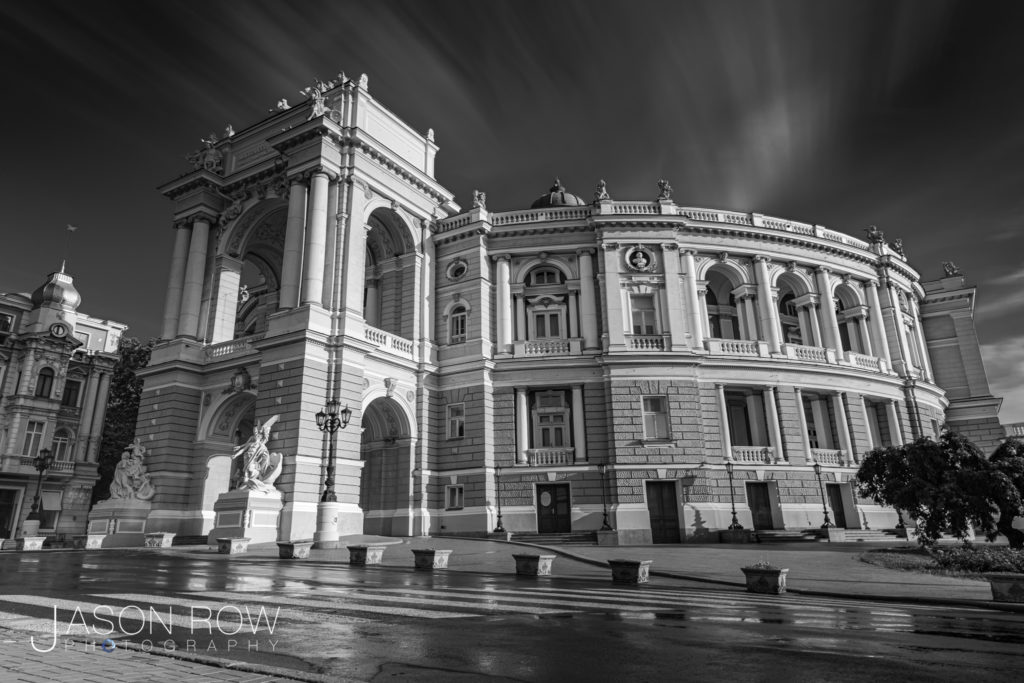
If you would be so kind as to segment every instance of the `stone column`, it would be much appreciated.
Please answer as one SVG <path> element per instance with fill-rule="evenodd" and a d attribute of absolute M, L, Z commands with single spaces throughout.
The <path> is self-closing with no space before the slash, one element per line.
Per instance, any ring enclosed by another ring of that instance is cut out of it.
<path fill-rule="evenodd" d="M 886 403 L 886 408 L 889 432 L 890 434 L 890 441 L 893 446 L 898 446 L 903 444 L 903 435 L 895 400 L 888 400 Z"/>
<path fill-rule="evenodd" d="M 209 337 L 210 343 L 214 344 L 233 339 L 239 303 L 239 287 L 243 263 L 237 259 L 224 255 L 220 255 L 215 258 L 215 290 L 213 295 L 215 303 L 212 319 L 212 329 Z"/>
<path fill-rule="evenodd" d="M 578 319 L 579 311 L 577 299 L 577 292 L 571 289 L 568 294 L 568 316 L 569 338 L 575 339 L 579 337 L 579 324 Z"/>
<path fill-rule="evenodd" d="M 96 394 L 98 382 L 98 377 L 95 370 L 90 370 L 89 374 L 83 385 L 82 411 L 76 436 L 78 447 L 77 459 L 87 462 L 89 456 L 88 449 L 90 432 L 95 408 Z"/>
<path fill-rule="evenodd" d="M 686 342 L 686 333 L 683 315 L 684 307 L 681 289 L 678 245 L 674 242 L 661 244 L 664 262 L 665 288 L 669 332 L 671 337 L 671 350 L 676 351 L 688 346 Z"/>
<path fill-rule="evenodd" d="M 763 256 L 755 256 L 754 261 L 761 315 L 761 328 L 765 335 L 771 353 L 777 353 L 781 352 L 780 341 L 780 326 L 778 310 L 774 300 L 767 263 L 769 258 Z"/>
<path fill-rule="evenodd" d="M 715 384 L 716 388 L 719 407 L 720 417 L 721 442 L 725 461 L 732 462 L 733 460 L 731 438 L 729 432 L 729 420 L 728 409 L 725 394 L 725 389 L 723 384 Z"/>
<path fill-rule="evenodd" d="M 326 237 L 323 285 L 321 296 L 322 305 L 327 308 L 333 309 L 337 304 L 333 297 L 335 280 L 337 273 L 336 253 L 338 244 L 338 213 L 340 190 L 340 182 L 334 178 L 329 184 L 328 191 L 326 225 Z"/>
<path fill-rule="evenodd" d="M 181 311 L 179 317 L 177 335 L 195 338 L 198 330 L 208 248 L 210 217 L 204 215 L 195 217 L 193 224 L 186 270 L 185 275 Z"/>
<path fill-rule="evenodd" d="M 909 375 L 909 371 L 913 366 L 906 333 L 906 328 L 903 319 L 903 313 L 899 303 L 899 297 L 895 287 L 891 282 L 887 282 L 885 286 L 893 325 L 895 329 L 897 340 L 897 347 L 904 375 Z"/>
<path fill-rule="evenodd" d="M 760 339 L 757 322 L 757 317 L 755 311 L 755 303 L 753 295 L 749 294 L 744 294 L 736 298 L 741 302 L 743 309 L 743 313 L 742 318 L 738 320 L 741 327 L 741 336 L 748 340 L 756 340 Z"/>
<path fill-rule="evenodd" d="M 161 337 L 165 339 L 172 339 L 177 332 L 185 279 L 191 235 L 191 226 L 184 222 L 175 225 L 175 234 L 168 287 L 165 302 L 164 317 Z"/>
<path fill-rule="evenodd" d="M 510 257 L 506 255 L 496 257 L 497 299 L 496 303 L 497 319 L 497 353 L 502 354 L 512 352 L 512 300 L 510 284 Z"/>
<path fill-rule="evenodd" d="M 607 321 L 610 349 L 624 349 L 625 343 L 623 309 L 619 264 L 619 252 L 617 243 L 604 243 L 606 301 L 607 305 Z"/>
<path fill-rule="evenodd" d="M 869 410 L 866 397 L 861 396 L 861 407 L 863 412 L 867 444 L 869 452 L 881 444 L 876 443 L 873 434 L 872 425 L 873 423 L 869 414 Z"/>
<path fill-rule="evenodd" d="M 821 347 L 825 347 L 826 345 L 823 338 L 819 320 L 819 315 L 817 308 L 814 304 L 809 304 L 806 309 L 808 319 L 810 323 L 811 329 L 814 339 L 814 346 Z"/>
<path fill-rule="evenodd" d="M 683 250 L 683 267 L 685 271 L 686 295 L 689 320 L 688 321 L 691 335 L 691 345 L 695 348 L 703 348 L 705 336 L 703 332 L 705 324 L 702 320 L 702 309 L 699 296 L 699 288 L 696 277 L 695 250 Z"/>
<path fill-rule="evenodd" d="M 868 326 L 867 315 L 862 308 L 860 313 L 853 318 L 855 328 L 857 332 L 857 337 L 862 347 L 861 353 L 870 356 L 875 355 L 872 341 Z"/>
<path fill-rule="evenodd" d="M 516 322 L 517 327 L 515 336 L 517 341 L 525 341 L 527 338 L 527 328 L 525 302 L 524 292 L 520 291 L 515 294 Z"/>
<path fill-rule="evenodd" d="M 279 309 L 295 308 L 298 304 L 301 270 L 303 234 L 306 206 L 306 187 L 302 180 L 297 177 L 291 180 L 282 265 L 279 301 Z"/>
<path fill-rule="evenodd" d="M 526 389 L 518 386 L 515 390 L 516 396 L 516 424 L 517 444 L 516 463 L 523 465 L 528 464 L 528 459 L 527 450 L 529 446 L 529 433 L 530 425 L 528 401 L 528 394 Z"/>
<path fill-rule="evenodd" d="M 379 277 L 371 277 L 365 281 L 365 291 L 364 318 L 368 326 L 373 327 L 380 327 Z"/>
<path fill-rule="evenodd" d="M 764 387 L 762 394 L 765 408 L 766 418 L 771 446 L 774 452 L 774 457 L 775 463 L 781 463 L 785 462 L 783 451 L 783 443 L 774 390 L 772 387 Z"/>
<path fill-rule="evenodd" d="M 105 372 L 99 376 L 99 382 L 92 426 L 90 433 L 90 440 L 88 462 L 97 462 L 98 458 L 99 443 L 102 437 L 102 433 L 110 381 L 111 377 L 109 373 Z"/>
<path fill-rule="evenodd" d="M 587 350 L 598 349 L 600 344 L 597 321 L 597 307 L 594 278 L 592 250 L 588 249 L 581 249 L 576 252 L 579 258 L 580 296 L 580 314 L 583 339 L 583 347 Z"/>
<path fill-rule="evenodd" d="M 819 304 L 824 324 L 825 346 L 834 349 L 840 356 L 843 352 L 842 345 L 829 277 L 830 269 L 820 268 L 815 271 L 819 292 Z"/>
<path fill-rule="evenodd" d="M 302 269 L 302 286 L 300 303 L 304 304 L 311 303 L 322 305 L 322 301 L 327 232 L 327 212 L 329 188 L 329 178 L 326 172 L 320 170 L 313 173 L 310 182 L 310 194 L 307 209 L 305 241 L 305 250 Z"/>
<path fill-rule="evenodd" d="M 813 464 L 815 461 L 814 455 L 811 448 L 802 393 L 800 388 L 796 387 L 794 389 L 796 401 L 796 407 L 799 420 L 799 425 L 801 432 L 801 440 L 804 451 L 804 455 L 805 459 L 808 464 Z"/>
<path fill-rule="evenodd" d="M 585 462 L 589 459 L 586 448 L 586 438 L 585 417 L 583 399 L 583 389 L 582 385 L 572 385 L 572 409 L 574 440 L 574 462 Z"/>
<path fill-rule="evenodd" d="M 883 316 L 877 290 L 879 283 L 875 280 L 868 280 L 865 287 L 869 309 L 869 328 L 872 339 L 872 347 L 876 356 L 885 360 L 887 365 L 891 367 L 891 358 L 885 332 Z"/>
<path fill-rule="evenodd" d="M 914 335 L 922 365 L 921 369 L 925 379 L 931 381 L 933 377 L 931 365 L 927 347 L 924 337 L 922 320 L 920 314 L 920 310 L 916 298 L 912 296 L 910 299 L 910 305 L 914 321 Z"/>
<path fill-rule="evenodd" d="M 852 444 L 843 396 L 840 391 L 832 395 L 833 405 L 833 410 L 835 417 L 839 446 L 842 451 L 841 462 L 848 465 L 854 463 L 854 457 Z"/>

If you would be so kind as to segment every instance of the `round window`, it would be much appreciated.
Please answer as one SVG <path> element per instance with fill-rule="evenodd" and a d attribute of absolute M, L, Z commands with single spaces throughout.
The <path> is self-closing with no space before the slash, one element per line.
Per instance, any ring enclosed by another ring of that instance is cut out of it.
<path fill-rule="evenodd" d="M 550 492 L 546 491 L 541 493 L 540 500 L 541 506 L 545 507 L 549 507 L 552 502 L 552 498 Z"/>
<path fill-rule="evenodd" d="M 451 280 L 456 280 L 465 276 L 468 271 L 468 266 L 467 262 L 461 259 L 458 259 L 449 264 L 447 271 L 447 277 Z"/>

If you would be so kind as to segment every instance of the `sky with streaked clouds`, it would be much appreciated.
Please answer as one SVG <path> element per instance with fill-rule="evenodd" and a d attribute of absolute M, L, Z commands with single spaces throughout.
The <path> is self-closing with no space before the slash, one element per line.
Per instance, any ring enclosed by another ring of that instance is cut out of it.
<path fill-rule="evenodd" d="M 670 180 L 678 204 L 757 212 L 822 225 L 859 237 L 870 223 L 904 242 L 908 256 L 926 281 L 941 276 L 941 261 L 955 261 L 978 291 L 976 321 L 994 394 L 1004 396 L 1003 422 L 1024 421 L 1024 124 L 1024 3 L 925 0 L 627 1 L 363 1 L 246 2 L 161 0 L 58 2 L 44 0 L 0 5 L 5 167 L 0 291 L 30 291 L 59 265 L 68 222 L 76 225 L 68 263 L 89 314 L 127 322 L 137 337 L 158 335 L 171 250 L 171 205 L 154 188 L 190 169 L 184 158 L 208 132 L 255 123 L 282 97 L 294 104 L 313 79 L 367 73 L 372 95 L 421 132 L 433 127 L 439 147 L 436 175 L 465 208 L 474 188 L 485 190 L 492 210 L 526 208 L 558 176 L 569 189 L 587 198 L 600 177 L 616 199 L 653 199 L 659 177 Z"/>

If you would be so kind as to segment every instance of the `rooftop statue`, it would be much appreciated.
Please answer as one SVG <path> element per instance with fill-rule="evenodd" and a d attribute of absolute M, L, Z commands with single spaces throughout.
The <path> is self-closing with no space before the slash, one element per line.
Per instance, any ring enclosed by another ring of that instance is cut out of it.
<path fill-rule="evenodd" d="M 946 277 L 962 276 L 962 273 L 957 265 L 954 262 L 950 261 L 948 262 L 943 262 L 942 264 L 944 271 Z"/>
<path fill-rule="evenodd" d="M 201 141 L 204 145 L 204 148 L 186 155 L 186 159 L 191 163 L 195 169 L 203 169 L 209 171 L 218 173 L 222 172 L 223 154 L 216 147 L 218 139 L 215 133 L 210 133 L 207 138 L 202 138 Z"/>
<path fill-rule="evenodd" d="M 234 488 L 269 493 L 276 491 L 273 484 L 282 471 L 282 454 L 270 452 L 267 446 L 273 425 L 279 420 L 279 415 L 275 415 L 262 424 L 257 419 L 252 434 L 246 442 L 235 449 L 232 459 L 239 458 L 241 470 Z"/>
<path fill-rule="evenodd" d="M 872 224 L 865 229 L 868 239 L 871 244 L 879 244 L 885 242 L 884 232 L 880 230 Z"/>
<path fill-rule="evenodd" d="M 595 201 L 607 200 L 612 199 L 607 191 L 606 183 L 604 179 L 600 179 L 598 183 L 596 191 L 594 193 L 594 197 Z"/>
<path fill-rule="evenodd" d="M 901 238 L 897 238 L 890 246 L 893 251 L 901 257 L 905 258 L 906 256 L 903 247 L 903 242 Z"/>
<path fill-rule="evenodd" d="M 155 494 L 155 490 L 143 464 L 146 449 L 141 443 L 140 439 L 136 438 L 133 443 L 125 448 L 121 457 L 121 461 L 117 464 L 110 487 L 110 499 L 117 500 L 150 500 Z"/>
<path fill-rule="evenodd" d="M 659 193 L 657 200 L 667 200 L 671 199 L 673 189 L 667 180 L 662 179 L 658 181 Z"/>
<path fill-rule="evenodd" d="M 474 190 L 473 195 L 473 200 L 472 204 L 474 208 L 486 209 L 486 193 L 478 190 Z"/>

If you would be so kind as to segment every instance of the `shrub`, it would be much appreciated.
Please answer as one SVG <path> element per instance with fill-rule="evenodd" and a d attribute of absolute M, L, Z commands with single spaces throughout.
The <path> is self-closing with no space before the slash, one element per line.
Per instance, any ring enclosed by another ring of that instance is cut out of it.
<path fill-rule="evenodd" d="M 938 547 L 930 549 L 930 553 L 940 567 L 955 571 L 975 573 L 998 572 L 1013 572 L 1024 573 L 1024 551 L 1005 547 L 963 545 L 956 547 Z"/>

